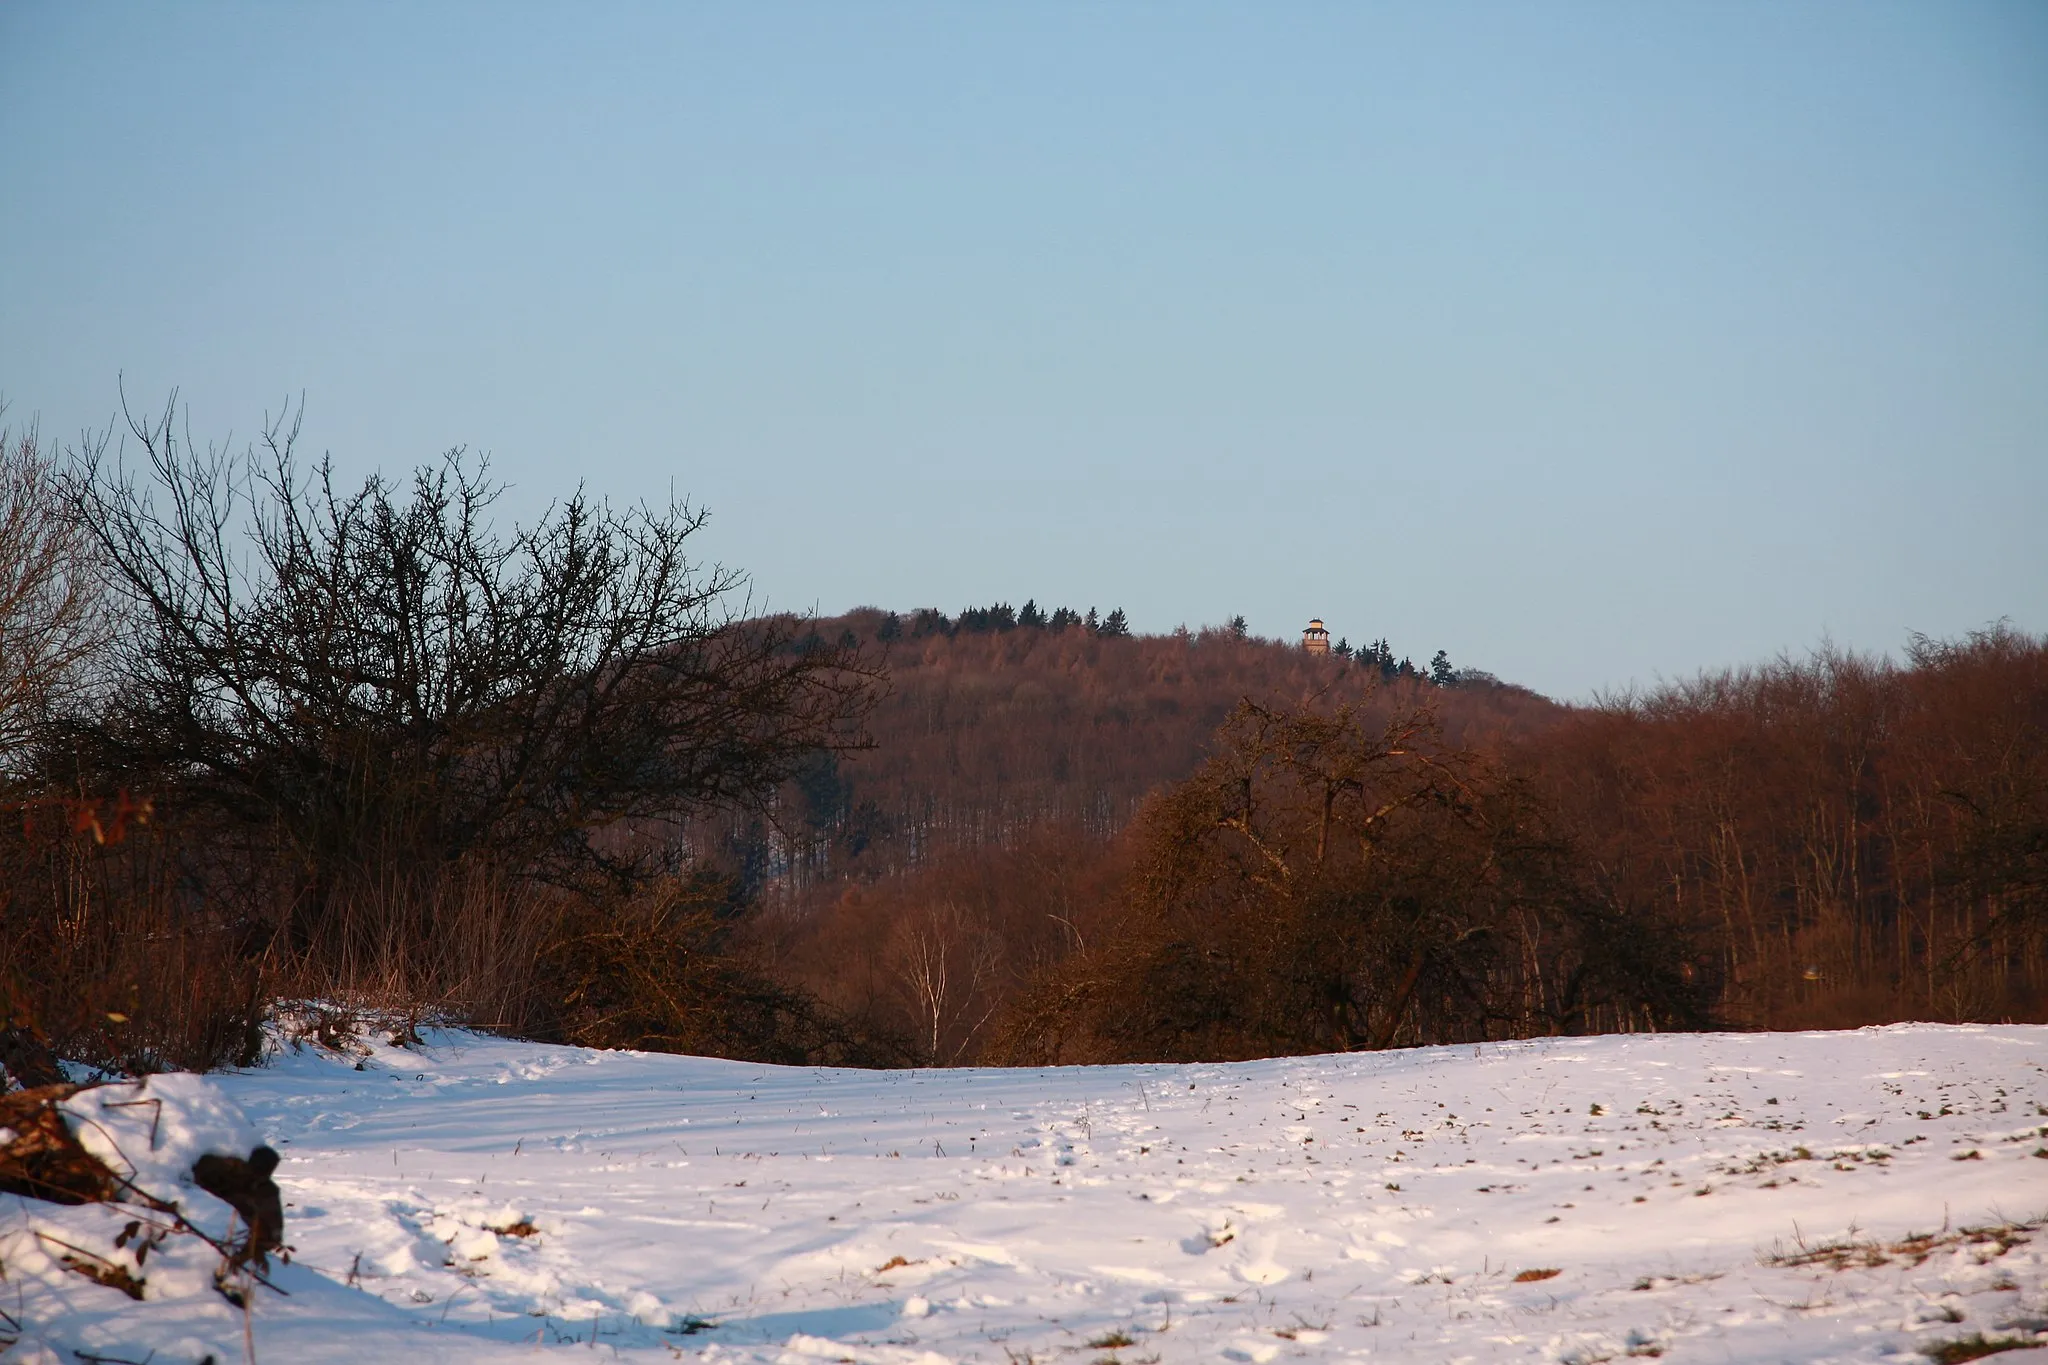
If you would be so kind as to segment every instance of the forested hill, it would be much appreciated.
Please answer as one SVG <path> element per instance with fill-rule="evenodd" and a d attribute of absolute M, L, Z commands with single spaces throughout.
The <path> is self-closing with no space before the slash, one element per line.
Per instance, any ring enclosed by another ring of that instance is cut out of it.
<path fill-rule="evenodd" d="M 1043 614 L 1028 606 L 1021 614 L 1002 607 L 963 611 L 958 617 L 863 610 L 816 623 L 826 639 L 854 635 L 887 670 L 886 692 L 869 722 L 874 749 L 838 760 L 823 759 L 793 795 L 792 845 L 775 838 L 771 876 L 789 890 L 899 872 L 951 849 L 1013 845 L 1029 831 L 1054 826 L 1103 838 L 1123 828 L 1148 793 L 1192 774 L 1224 717 L 1244 698 L 1291 707 L 1318 697 L 1332 703 L 1361 698 L 1376 687 L 1389 709 L 1424 698 L 1433 704 L 1451 744 L 1488 749 L 1510 735 L 1534 733 L 1567 714 L 1567 708 L 1478 671 L 1418 670 L 1381 643 L 1348 657 L 1310 655 L 1296 643 L 1258 639 L 1230 627 L 1158 636 L 1131 636 L 1115 611 L 1101 625 L 1067 612 Z"/>
<path fill-rule="evenodd" d="M 817 768 L 783 810 L 796 842 L 760 859 L 761 942 L 777 971 L 838 1011 L 909 1039 L 925 1059 L 1127 1060 L 1276 1053 L 1635 1027 L 1843 1027 L 1908 1019 L 2044 1019 L 2048 1004 L 2048 640 L 1996 626 L 1957 641 L 1912 640 L 1902 661 L 1835 651 L 1711 674 L 1594 706 L 1564 706 L 1482 676 L 1387 675 L 1379 648 L 1362 663 L 1225 632 L 1138 638 L 1020 627 L 900 634 L 886 645 L 891 692 L 869 720 L 875 749 Z M 1260 860 L 1321 846 L 1313 807 L 1329 819 L 1323 763 L 1387 755 L 1380 721 L 1410 714 L 1422 702 L 1441 734 L 1402 733 L 1406 757 L 1363 776 L 1375 803 L 1436 790 L 1438 764 L 1472 805 L 1421 799 L 1376 835 L 1371 865 L 1270 882 Z M 1363 1012 L 1365 1039 L 1299 1036 L 1321 999 Z M 860 612 L 819 627 L 877 642 L 887 618 Z M 1269 708 L 1220 732 L 1217 724 L 1245 697 Z M 1165 794 L 1157 819 L 1132 820 L 1151 792 Z M 1353 973 L 1347 984 L 1314 986 L 1334 963 Z M 1364 698 L 1355 715 L 1322 729 L 1341 703 Z M 1428 978 L 1424 994 L 1373 995 Z"/>

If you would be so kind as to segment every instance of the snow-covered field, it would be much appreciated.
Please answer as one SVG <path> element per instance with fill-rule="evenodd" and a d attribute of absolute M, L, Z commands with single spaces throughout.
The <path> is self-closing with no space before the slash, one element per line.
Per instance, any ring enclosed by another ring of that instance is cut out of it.
<path fill-rule="evenodd" d="M 2048 1209 L 2048 1028 L 1914 1026 L 1846 1033 L 1603 1037 L 1223 1065 L 876 1073 L 798 1069 L 552 1047 L 441 1031 L 413 1050 L 377 1043 L 362 1061 L 307 1047 L 250 1074 L 159 1079 L 144 1096 L 164 1104 L 97 1108 L 98 1127 L 167 1192 L 202 1214 L 210 1197 L 168 1187 L 192 1148 L 266 1138 L 280 1150 L 292 1260 L 253 1305 L 254 1353 L 263 1362 L 524 1360 L 571 1350 L 654 1360 L 924 1362 L 1414 1360 L 1896 1361 L 1977 1334 L 2020 1341 L 2048 1326 L 2048 1231 L 2027 1231 Z M 130 1265 L 112 1245 L 128 1216 L 110 1208 L 59 1209 L 0 1195 L 0 1309 L 21 1323 L 7 1362 L 242 1360 L 245 1318 L 213 1289 L 211 1249 L 174 1237 L 141 1266 L 142 1301 L 62 1268 L 64 1243 Z"/>

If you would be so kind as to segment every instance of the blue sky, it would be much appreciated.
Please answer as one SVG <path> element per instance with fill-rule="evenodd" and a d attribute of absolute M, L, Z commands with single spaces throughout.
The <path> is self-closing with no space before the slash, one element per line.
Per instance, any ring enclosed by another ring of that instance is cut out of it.
<path fill-rule="evenodd" d="M 244 439 L 288 395 L 305 394 L 307 443 L 352 472 L 401 470 L 459 442 L 488 450 L 525 515 L 580 481 L 618 500 L 683 493 L 713 509 L 705 554 L 751 571 L 759 601 L 784 609 L 1038 601 L 1125 608 L 1141 631 L 1247 616 L 1261 634 L 1292 634 L 1308 616 L 1572 697 L 1834 641 L 1875 650 L 2004 618 L 2048 630 L 2048 9 L 2038 3 L 673 5 L 67 5 L 16 1 L 0 16 L 0 392 L 53 435 L 107 422 L 124 384 L 146 406 L 180 386 L 197 436 Z"/>

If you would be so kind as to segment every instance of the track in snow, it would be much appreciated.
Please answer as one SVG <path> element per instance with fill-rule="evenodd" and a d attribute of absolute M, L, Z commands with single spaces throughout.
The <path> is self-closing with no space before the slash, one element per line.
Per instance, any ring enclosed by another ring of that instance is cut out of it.
<path fill-rule="evenodd" d="M 562 1048 L 439 1031 L 422 1051 L 377 1045 L 363 1065 L 310 1049 L 211 1083 L 281 1150 L 294 1262 L 256 1309 L 257 1354 L 266 1361 L 507 1360 L 572 1346 L 646 1359 L 924 1361 L 1522 1360 L 1907 1361 L 1913 1349 L 1983 1334 L 2017 1340 L 2048 1324 L 2048 1231 L 2026 1232 L 2048 1208 L 2048 1028 L 1907 1026 L 1850 1033 L 1619 1036 L 1216 1065 L 898 1072 L 823 1071 Z M 89 1239 L 112 1211 L 54 1209 L 0 1201 L 1 1286 L 30 1330 L 19 1347 L 169 1361 L 242 1357 L 242 1319 L 188 1274 L 139 1304 L 36 1259 L 30 1224 Z"/>

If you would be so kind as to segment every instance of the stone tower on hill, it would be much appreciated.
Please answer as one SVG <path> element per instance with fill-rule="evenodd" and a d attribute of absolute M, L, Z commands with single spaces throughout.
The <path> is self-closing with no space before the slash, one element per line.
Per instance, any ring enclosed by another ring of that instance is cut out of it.
<path fill-rule="evenodd" d="M 1311 619 L 1308 627 L 1303 631 L 1302 648 L 1308 653 L 1322 655 L 1328 654 L 1330 650 L 1329 632 L 1325 629 L 1321 618 Z"/>

